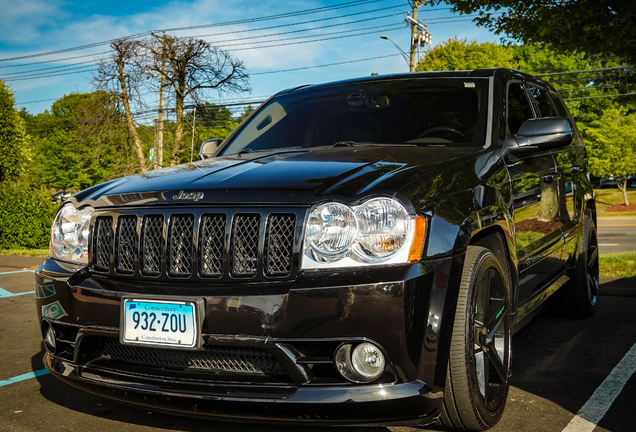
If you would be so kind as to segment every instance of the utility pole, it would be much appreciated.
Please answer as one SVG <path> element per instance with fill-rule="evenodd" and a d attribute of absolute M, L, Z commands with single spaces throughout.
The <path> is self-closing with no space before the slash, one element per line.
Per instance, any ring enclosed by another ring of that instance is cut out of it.
<path fill-rule="evenodd" d="M 426 24 L 422 25 L 421 21 L 416 20 L 419 6 L 427 4 L 427 0 L 412 0 L 412 16 L 407 13 L 406 23 L 411 26 L 411 35 L 410 58 L 409 68 L 410 72 L 414 72 L 416 67 L 416 59 L 417 47 L 426 45 L 431 43 L 431 34 L 428 32 Z"/>
<path fill-rule="evenodd" d="M 415 21 L 411 23 L 411 38 L 410 55 L 409 72 L 415 72 L 416 51 L 416 47 L 415 40 L 417 32 L 417 16 L 419 4 L 420 2 L 417 0 L 413 0 L 412 9 L 412 13 L 413 21 Z"/>
<path fill-rule="evenodd" d="M 163 167 L 163 157 L 164 137 L 163 133 L 164 127 L 163 116 L 164 98 L 166 63 L 166 35 L 164 30 L 162 36 L 158 36 L 151 32 L 151 35 L 162 40 L 162 61 L 160 79 L 160 85 L 159 108 L 157 124 L 157 139 L 155 145 L 155 161 L 154 165 L 155 169 Z"/>

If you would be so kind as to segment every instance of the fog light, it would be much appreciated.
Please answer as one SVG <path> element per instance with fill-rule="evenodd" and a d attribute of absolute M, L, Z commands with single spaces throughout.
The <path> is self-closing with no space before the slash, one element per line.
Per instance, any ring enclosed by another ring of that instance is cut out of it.
<path fill-rule="evenodd" d="M 48 327 L 46 331 L 45 339 L 45 343 L 47 347 L 48 350 L 54 353 L 56 349 L 56 337 L 55 332 L 52 326 L 48 324 Z"/>
<path fill-rule="evenodd" d="M 365 342 L 353 348 L 352 344 L 344 344 L 339 347 L 335 354 L 334 359 L 335 365 L 340 374 L 348 380 L 355 382 L 369 382 L 375 380 L 383 373 L 385 366 L 385 359 L 380 349 L 373 344 Z"/>
<path fill-rule="evenodd" d="M 378 348 L 372 344 L 364 342 L 366 343 L 359 344 L 353 351 L 352 356 L 352 364 L 357 373 L 370 381 L 378 377 L 382 372 L 384 370 L 385 362 L 384 356 Z"/>

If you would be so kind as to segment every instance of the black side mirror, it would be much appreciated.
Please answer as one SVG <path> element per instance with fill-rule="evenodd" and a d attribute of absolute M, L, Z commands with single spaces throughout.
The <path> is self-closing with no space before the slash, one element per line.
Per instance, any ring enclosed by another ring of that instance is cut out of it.
<path fill-rule="evenodd" d="M 200 149 L 199 155 L 202 160 L 207 159 L 213 157 L 222 141 L 222 139 L 215 138 L 217 139 L 212 139 L 202 142 Z"/>
<path fill-rule="evenodd" d="M 547 117 L 526 120 L 521 126 L 517 134 L 513 136 L 514 142 L 510 147 L 510 151 L 515 154 L 519 154 L 529 152 L 549 149 L 568 145 L 572 143 L 573 139 L 573 131 L 572 126 L 567 118 Z"/>

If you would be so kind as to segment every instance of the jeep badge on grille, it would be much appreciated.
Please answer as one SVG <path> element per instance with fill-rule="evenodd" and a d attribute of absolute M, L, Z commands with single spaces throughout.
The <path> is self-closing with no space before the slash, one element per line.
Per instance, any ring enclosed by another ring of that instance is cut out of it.
<path fill-rule="evenodd" d="M 195 202 L 203 198 L 205 193 L 201 192 L 193 192 L 187 193 L 182 190 L 178 193 L 178 194 L 173 196 L 174 201 L 175 200 L 194 200 Z"/>

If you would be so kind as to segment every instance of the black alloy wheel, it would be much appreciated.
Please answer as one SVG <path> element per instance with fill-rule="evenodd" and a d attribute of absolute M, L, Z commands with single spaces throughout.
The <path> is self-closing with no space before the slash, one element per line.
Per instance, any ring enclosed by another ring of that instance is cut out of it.
<path fill-rule="evenodd" d="M 495 425 L 503 414 L 509 387 L 512 327 L 510 286 L 509 279 L 498 259 L 489 249 L 477 246 L 470 246 L 467 251 L 457 305 L 451 345 L 444 399 L 440 421 L 441 425 L 449 429 L 474 431 L 487 429 Z"/>
<path fill-rule="evenodd" d="M 509 374 L 510 346 L 508 315 L 509 311 L 506 305 L 506 296 L 504 283 L 500 273 L 491 267 L 484 274 L 478 287 L 473 326 L 474 332 L 474 346 L 475 366 L 479 389 L 485 404 L 489 409 L 494 410 L 500 405 L 505 392 Z"/>

